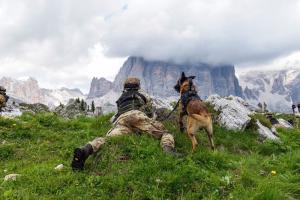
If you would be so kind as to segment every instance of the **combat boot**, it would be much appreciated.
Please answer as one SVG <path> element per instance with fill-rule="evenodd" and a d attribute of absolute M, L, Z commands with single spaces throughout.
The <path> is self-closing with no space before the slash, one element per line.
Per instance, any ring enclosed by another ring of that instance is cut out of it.
<path fill-rule="evenodd" d="M 164 152 L 175 157 L 180 157 L 183 155 L 180 153 L 176 152 L 175 148 L 168 146 L 164 146 L 163 148 Z"/>
<path fill-rule="evenodd" d="M 71 165 L 73 170 L 82 170 L 84 169 L 84 165 L 87 158 L 93 153 L 93 149 L 91 144 L 88 144 L 80 148 L 76 148 L 74 151 L 74 156 Z"/>

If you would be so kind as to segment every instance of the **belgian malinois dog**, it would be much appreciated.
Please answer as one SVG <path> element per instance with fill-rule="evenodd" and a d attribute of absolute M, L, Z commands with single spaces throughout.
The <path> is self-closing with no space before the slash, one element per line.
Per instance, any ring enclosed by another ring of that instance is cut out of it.
<path fill-rule="evenodd" d="M 196 132 L 201 128 L 204 128 L 207 133 L 210 143 L 211 149 L 214 150 L 215 148 L 213 140 L 213 127 L 212 118 L 205 104 L 201 100 L 196 91 L 196 86 L 192 83 L 195 76 L 191 76 L 187 77 L 183 71 L 181 77 L 177 83 L 174 87 L 177 92 L 180 93 L 180 102 L 179 107 L 180 111 L 179 122 L 181 132 L 185 131 L 184 130 L 183 123 L 183 117 L 187 114 L 187 131 L 188 135 L 192 142 L 192 148 L 194 152 L 198 144 L 197 140 L 195 136 Z"/>

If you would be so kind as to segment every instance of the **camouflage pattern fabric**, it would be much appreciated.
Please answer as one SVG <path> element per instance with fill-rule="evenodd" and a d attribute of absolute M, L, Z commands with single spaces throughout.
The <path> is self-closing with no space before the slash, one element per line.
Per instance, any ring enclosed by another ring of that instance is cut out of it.
<path fill-rule="evenodd" d="M 0 94 L 0 111 L 1 109 L 2 108 L 6 106 L 6 97 L 2 94 Z"/>
<path fill-rule="evenodd" d="M 99 137 L 94 139 L 93 141 L 89 142 L 92 145 L 94 152 L 97 152 L 105 142 L 107 138 L 112 137 L 123 135 L 128 135 L 136 133 L 144 134 L 148 134 L 152 136 L 157 139 L 161 139 L 161 147 L 169 147 L 174 148 L 175 144 L 173 135 L 168 132 L 161 123 L 150 118 L 144 113 L 140 111 L 136 110 L 132 110 L 123 114 L 115 121 L 114 126 L 107 134 L 106 137 Z"/>
<path fill-rule="evenodd" d="M 150 95 L 146 93 L 146 92 L 141 89 L 140 88 L 139 93 L 140 93 L 145 96 L 147 101 L 145 105 L 140 108 L 140 111 L 144 112 L 147 116 L 151 118 L 155 118 L 155 113 L 156 111 L 153 105 L 153 100 L 150 96 Z"/>

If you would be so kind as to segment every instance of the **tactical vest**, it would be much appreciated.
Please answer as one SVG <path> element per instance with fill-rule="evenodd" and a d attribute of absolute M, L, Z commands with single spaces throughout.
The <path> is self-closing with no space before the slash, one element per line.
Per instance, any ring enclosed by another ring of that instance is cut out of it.
<path fill-rule="evenodd" d="M 187 106 L 190 101 L 193 100 L 201 100 L 201 99 L 197 93 L 196 91 L 188 91 L 184 92 L 181 96 L 181 101 L 183 106 L 183 110 L 186 111 Z"/>
<path fill-rule="evenodd" d="M 127 90 L 123 92 L 121 96 L 117 101 L 118 112 L 116 118 L 122 114 L 129 111 L 134 110 L 140 110 L 147 102 L 146 97 L 140 93 L 135 89 L 131 90 Z"/>

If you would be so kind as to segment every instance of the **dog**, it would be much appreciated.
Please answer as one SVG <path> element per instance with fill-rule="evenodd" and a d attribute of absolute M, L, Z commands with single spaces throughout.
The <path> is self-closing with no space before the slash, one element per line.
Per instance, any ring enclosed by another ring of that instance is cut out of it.
<path fill-rule="evenodd" d="M 191 76 L 187 77 L 183 71 L 181 75 L 174 88 L 180 95 L 180 102 L 179 107 L 180 111 L 179 118 L 179 123 L 181 132 L 185 131 L 184 130 L 183 121 L 183 117 L 187 114 L 187 133 L 192 143 L 192 148 L 194 152 L 198 144 L 197 140 L 195 136 L 196 132 L 201 128 L 204 128 L 207 133 L 209 140 L 211 149 L 214 150 L 215 148 L 213 137 L 213 127 L 212 118 L 206 106 L 202 101 L 198 95 L 196 89 L 195 85 L 193 84 L 193 80 L 196 76 Z"/>

